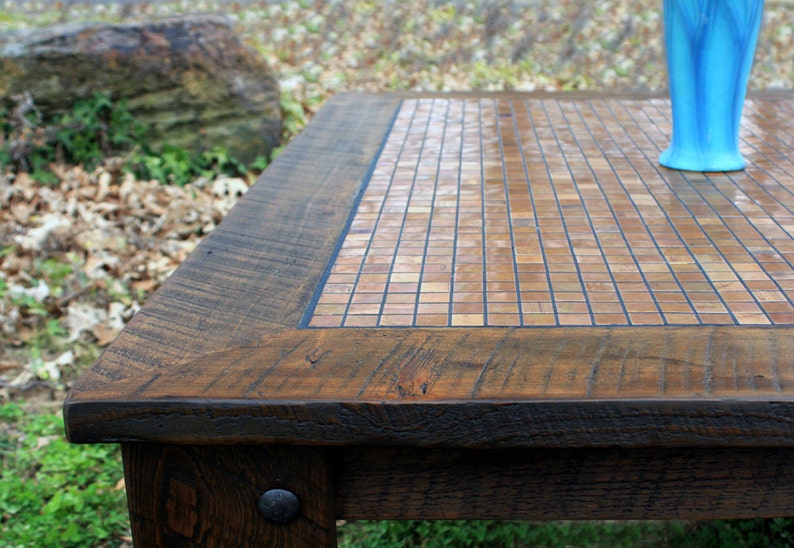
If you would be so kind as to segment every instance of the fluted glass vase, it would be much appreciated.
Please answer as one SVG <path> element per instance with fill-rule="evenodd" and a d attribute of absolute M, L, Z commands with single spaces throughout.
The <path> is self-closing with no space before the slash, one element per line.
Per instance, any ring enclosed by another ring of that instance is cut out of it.
<path fill-rule="evenodd" d="M 663 152 L 659 160 L 662 165 L 676 169 L 696 171 L 730 171 L 744 169 L 745 161 L 739 149 L 739 131 L 746 92 L 762 18 L 764 0 L 664 0 L 665 39 L 673 120 L 673 133 L 669 148 Z"/>

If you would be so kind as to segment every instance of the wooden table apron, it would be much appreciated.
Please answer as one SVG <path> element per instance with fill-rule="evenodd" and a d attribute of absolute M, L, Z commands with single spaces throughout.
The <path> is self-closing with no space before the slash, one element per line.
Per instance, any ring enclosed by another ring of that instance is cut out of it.
<path fill-rule="evenodd" d="M 703 326 L 505 328 L 300 328 L 301 321 L 335 252 L 405 95 L 344 94 L 331 99 L 231 211 L 220 227 L 204 240 L 73 387 L 64 406 L 68 438 L 76 443 L 121 443 L 134 536 L 138 545 L 332 545 L 335 519 L 395 518 L 686 519 L 792 515 L 794 492 L 793 327 Z M 301 517 L 285 526 L 269 524 L 257 511 L 258 496 L 274 487 L 289 489 L 301 500 Z M 599 96 L 567 95 L 560 100 L 599 101 Z M 768 97 L 769 101 L 794 99 L 789 93 Z"/>

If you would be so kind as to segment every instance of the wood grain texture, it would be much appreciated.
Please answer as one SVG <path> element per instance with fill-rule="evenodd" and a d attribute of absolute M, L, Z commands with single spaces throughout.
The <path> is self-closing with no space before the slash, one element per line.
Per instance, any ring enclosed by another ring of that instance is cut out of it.
<path fill-rule="evenodd" d="M 531 329 L 495 328 L 295 330 L 265 337 L 255 345 L 235 347 L 171 366 L 141 384 L 138 378 L 120 379 L 103 390 L 103 397 L 136 401 L 199 398 L 231 400 L 410 400 L 433 401 L 493 399 L 539 399 L 746 398 L 763 397 L 785 401 L 794 393 L 794 329 L 738 327 L 643 327 L 639 328 L 575 328 Z M 91 401 L 88 395 L 78 394 L 71 402 Z"/>
<path fill-rule="evenodd" d="M 673 446 L 696 445 L 751 446 L 794 445 L 794 403 L 788 389 L 794 381 L 788 356 L 794 355 L 794 339 L 787 330 L 716 327 L 698 330 L 683 328 L 587 329 L 302 330 L 268 338 L 257 346 L 239 347 L 171 367 L 142 386 L 120 381 L 98 399 L 74 399 L 66 409 L 71 439 L 78 441 L 172 441 L 182 443 L 287 443 L 453 445 L 470 447 Z"/>
<path fill-rule="evenodd" d="M 400 448 L 360 448 L 342 453 L 337 469 L 337 517 L 345 519 L 370 519 L 374 514 L 384 519 L 708 519 L 790 516 L 794 505 L 794 455 L 791 449 L 648 449 L 644 450 L 598 449 L 481 451 L 477 450 L 431 450 Z"/>
<path fill-rule="evenodd" d="M 201 447 L 140 444 L 123 444 L 122 449 L 129 506 L 135 546 L 196 546 L 213 547 L 248 546 L 315 547 L 336 545 L 332 479 L 325 453 L 320 449 L 275 447 Z M 260 495 L 273 488 L 285 489 L 294 493 L 300 501 L 301 513 L 294 521 L 286 525 L 272 525 L 260 514 L 257 506 Z"/>
<path fill-rule="evenodd" d="M 538 402 L 506 402 L 484 401 L 459 403 L 313 402 L 260 403 L 241 406 L 233 402 L 212 400 L 164 404 L 155 407 L 139 404 L 121 405 L 111 414 L 98 407 L 88 409 L 91 415 L 110 419 L 76 422 L 79 431 L 71 436 L 74 442 L 96 442 L 152 441 L 196 444 L 269 443 L 292 443 L 334 445 L 373 444 L 424 447 L 467 447 L 488 449 L 512 447 L 564 448 L 569 447 L 673 447 L 692 446 L 759 447 L 792 446 L 792 405 L 766 402 L 703 401 L 699 402 L 648 401 Z"/>

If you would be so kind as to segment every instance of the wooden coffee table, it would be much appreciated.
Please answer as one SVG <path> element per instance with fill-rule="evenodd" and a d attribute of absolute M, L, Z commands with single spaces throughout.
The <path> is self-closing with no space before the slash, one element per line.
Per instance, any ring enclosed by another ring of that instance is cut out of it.
<path fill-rule="evenodd" d="M 794 130 L 794 92 L 751 96 L 746 105 L 742 147 L 749 161 L 746 172 L 701 174 L 666 170 L 656 162 L 670 135 L 669 102 L 659 97 L 576 95 L 405 95 L 347 94 L 334 97 L 156 294 L 71 391 L 64 408 L 69 439 L 79 443 L 121 443 L 134 539 L 138 545 L 289 546 L 334 545 L 336 519 L 689 519 L 794 516 Z"/>

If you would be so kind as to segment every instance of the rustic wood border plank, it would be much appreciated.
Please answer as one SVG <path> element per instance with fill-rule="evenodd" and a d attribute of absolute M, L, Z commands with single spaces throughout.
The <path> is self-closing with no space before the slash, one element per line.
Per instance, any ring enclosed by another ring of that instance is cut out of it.
<path fill-rule="evenodd" d="M 485 449 L 525 447 L 548 448 L 590 447 L 793 447 L 794 404 L 787 402 L 712 400 L 694 401 L 690 400 L 496 401 L 405 402 L 351 401 L 264 401 L 185 400 L 160 402 L 156 407 L 149 402 L 116 401 L 110 411 L 105 403 L 82 404 L 79 417 L 72 417 L 72 442 L 165 442 L 179 444 L 292 444 L 413 446 L 418 447 L 467 447 Z"/>
<path fill-rule="evenodd" d="M 688 520 L 790 516 L 794 500 L 794 462 L 792 449 L 754 449 L 696 448 L 627 450 L 619 449 L 517 450 L 495 451 L 461 450 L 432 451 L 409 448 L 358 448 L 339 452 L 337 469 L 337 517 L 341 519 L 370 519 L 375 508 L 380 519 L 681 519 Z"/>

